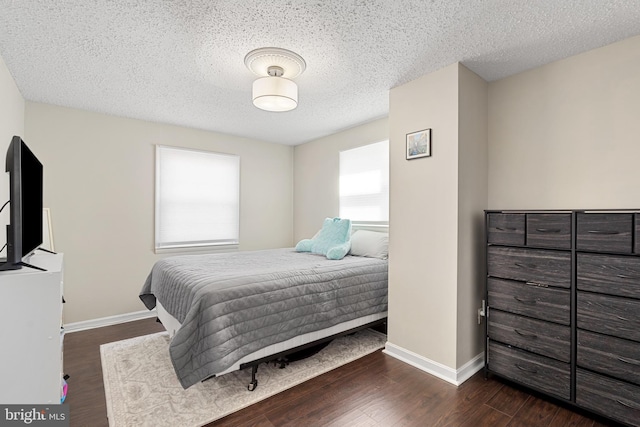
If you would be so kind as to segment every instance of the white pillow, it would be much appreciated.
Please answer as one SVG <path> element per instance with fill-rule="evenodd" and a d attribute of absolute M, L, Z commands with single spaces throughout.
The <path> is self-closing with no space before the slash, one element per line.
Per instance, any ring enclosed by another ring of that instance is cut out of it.
<path fill-rule="evenodd" d="M 356 230 L 351 237 L 351 248 L 350 253 L 351 255 L 377 258 L 384 259 L 388 259 L 388 233 L 384 233 L 365 230 Z"/>

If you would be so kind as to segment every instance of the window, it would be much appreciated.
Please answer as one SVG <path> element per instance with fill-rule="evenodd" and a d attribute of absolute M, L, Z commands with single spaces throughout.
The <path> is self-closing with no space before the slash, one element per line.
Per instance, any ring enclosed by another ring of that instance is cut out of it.
<path fill-rule="evenodd" d="M 240 161 L 239 156 L 157 145 L 156 150 L 156 218 L 155 245 L 156 251 L 165 249 L 227 245 L 237 245 L 239 241 L 239 197 Z"/>
<path fill-rule="evenodd" d="M 389 216 L 389 141 L 380 142 L 340 152 L 340 171 L 339 184 L 340 206 L 340 217 L 350 219 L 355 222 L 379 222 L 387 224 Z"/>

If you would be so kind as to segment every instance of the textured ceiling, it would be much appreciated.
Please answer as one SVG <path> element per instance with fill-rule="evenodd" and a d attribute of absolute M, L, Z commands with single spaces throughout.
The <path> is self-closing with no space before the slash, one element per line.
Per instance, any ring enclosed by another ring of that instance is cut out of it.
<path fill-rule="evenodd" d="M 291 145 L 305 142 L 388 115 L 388 90 L 458 61 L 490 82 L 543 64 L 640 34 L 640 0 L 297 0 L 181 0 L 0 0 L 0 54 L 26 100 L 214 131 Z M 306 59 L 307 71 L 296 79 L 300 91 L 298 109 L 284 113 L 271 113 L 256 109 L 251 102 L 251 85 L 255 77 L 244 65 L 244 56 L 253 49 L 273 46 L 292 50 Z"/>

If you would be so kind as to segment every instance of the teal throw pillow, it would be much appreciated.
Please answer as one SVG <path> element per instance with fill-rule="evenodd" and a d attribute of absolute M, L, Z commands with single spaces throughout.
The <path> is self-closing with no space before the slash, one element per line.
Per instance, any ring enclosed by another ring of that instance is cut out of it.
<path fill-rule="evenodd" d="M 350 248 L 351 224 L 351 220 L 338 218 L 325 218 L 322 228 L 314 238 L 301 240 L 296 246 L 296 251 L 303 252 L 308 252 L 325 255 L 329 259 L 337 260 L 342 258 L 349 252 Z"/>

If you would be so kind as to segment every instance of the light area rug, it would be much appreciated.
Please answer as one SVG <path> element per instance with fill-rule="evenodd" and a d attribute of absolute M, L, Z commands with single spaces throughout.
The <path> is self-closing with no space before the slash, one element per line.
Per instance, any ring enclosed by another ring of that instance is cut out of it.
<path fill-rule="evenodd" d="M 168 352 L 169 340 L 168 333 L 163 332 L 102 345 L 100 349 L 108 415 L 110 427 L 139 426 L 172 426 L 191 427 L 202 426 L 324 373 L 369 354 L 383 347 L 387 336 L 367 328 L 355 334 L 338 338 L 322 350 L 309 358 L 290 363 L 285 369 L 280 369 L 271 364 L 260 364 L 257 375 L 258 387 L 253 392 L 246 390 L 251 378 L 251 369 L 233 372 L 195 385 L 186 390 L 178 383 Z"/>

